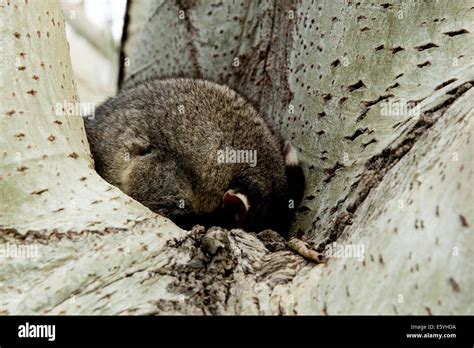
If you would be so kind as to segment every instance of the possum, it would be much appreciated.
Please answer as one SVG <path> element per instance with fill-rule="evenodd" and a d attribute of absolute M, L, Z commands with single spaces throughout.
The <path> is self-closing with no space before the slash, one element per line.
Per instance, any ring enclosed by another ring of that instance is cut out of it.
<path fill-rule="evenodd" d="M 240 228 L 251 233 L 271 228 L 287 239 L 293 212 L 302 199 L 304 188 L 304 174 L 299 162 L 296 149 L 282 138 L 255 108 L 244 98 L 228 87 L 205 80 L 178 78 L 151 80 L 122 91 L 98 107 L 93 115 L 85 119 L 85 128 L 96 170 L 104 179 L 153 211 L 169 218 L 182 228 L 188 229 L 198 224 L 206 227 L 219 226 L 226 228 Z"/>

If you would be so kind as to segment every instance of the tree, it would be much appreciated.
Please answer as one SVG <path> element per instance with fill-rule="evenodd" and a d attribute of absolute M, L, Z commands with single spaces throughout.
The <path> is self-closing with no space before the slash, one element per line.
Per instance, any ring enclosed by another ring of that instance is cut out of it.
<path fill-rule="evenodd" d="M 316 265 L 287 250 L 270 251 L 254 234 L 217 228 L 182 231 L 167 219 L 154 214 L 107 183 L 94 172 L 80 116 L 60 116 L 62 108 L 76 102 L 60 6 L 50 2 L 8 2 L 2 9 L 2 88 L 1 92 L 2 152 L 0 236 L 4 252 L 34 246 L 39 254 L 36 258 L 0 258 L 0 312 L 6 314 L 41 313 L 142 314 L 184 313 L 241 314 L 310 314 L 367 313 L 455 314 L 473 313 L 472 234 L 473 203 L 472 178 L 473 88 L 471 1 L 412 2 L 338 1 L 317 2 L 203 2 L 185 1 L 155 3 L 132 1 L 129 7 L 129 22 L 134 28 L 124 41 L 125 72 L 124 89 L 152 76 L 184 75 L 227 83 L 255 103 L 300 150 L 307 175 L 307 191 L 293 229 L 333 254 L 328 263 Z"/>

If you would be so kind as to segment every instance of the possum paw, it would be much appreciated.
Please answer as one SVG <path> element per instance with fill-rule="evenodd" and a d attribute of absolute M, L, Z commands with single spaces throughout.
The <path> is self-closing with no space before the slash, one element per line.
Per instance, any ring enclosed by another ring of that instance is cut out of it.
<path fill-rule="evenodd" d="M 300 255 L 309 260 L 318 263 L 323 263 L 327 262 L 327 258 L 324 254 L 310 248 L 306 242 L 301 239 L 292 236 L 288 242 L 288 247 L 293 250 Z"/>

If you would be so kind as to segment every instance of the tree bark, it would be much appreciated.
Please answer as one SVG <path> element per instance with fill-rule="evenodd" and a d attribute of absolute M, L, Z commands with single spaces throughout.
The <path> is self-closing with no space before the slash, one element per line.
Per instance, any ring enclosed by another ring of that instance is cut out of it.
<path fill-rule="evenodd" d="M 293 228 L 320 246 L 361 246 L 364 258 L 332 256 L 326 264 L 315 265 L 287 250 L 271 251 L 254 234 L 220 229 L 182 231 L 165 218 L 156 215 L 102 180 L 93 170 L 81 117 L 56 115 L 54 106 L 65 101 L 76 102 L 62 17 L 57 2 L 7 2 L 0 10 L 2 29 L 1 105 L 2 139 L 0 246 L 37 246 L 39 258 L 0 258 L 0 312 L 8 314 L 41 313 L 142 314 L 186 313 L 201 314 L 464 314 L 473 313 L 473 205 L 472 178 L 474 170 L 471 137 L 473 126 L 472 1 L 413 2 L 338 1 L 230 2 L 222 1 L 132 2 L 129 23 L 141 29 L 128 36 L 124 51 L 131 65 L 125 70 L 124 89 L 153 76 L 184 76 L 209 79 L 229 85 L 247 97 L 300 149 L 307 177 L 307 192 Z M 420 114 L 409 115 L 386 108 L 404 105 Z"/>

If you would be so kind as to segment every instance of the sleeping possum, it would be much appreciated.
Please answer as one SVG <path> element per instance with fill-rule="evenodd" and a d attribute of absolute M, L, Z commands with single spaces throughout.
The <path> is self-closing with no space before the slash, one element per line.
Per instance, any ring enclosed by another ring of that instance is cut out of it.
<path fill-rule="evenodd" d="M 267 124 L 264 119 L 246 100 L 227 87 L 203 80 L 181 78 L 149 81 L 118 93 L 96 109 L 94 117 L 85 119 L 86 132 L 97 171 L 103 178 L 152 210 L 169 218 L 182 228 L 188 229 L 197 224 L 208 227 L 241 228 L 248 231 L 274 230 L 287 238 L 293 211 L 301 201 L 304 189 L 304 177 L 295 148 L 289 142 L 285 142 Z"/>

